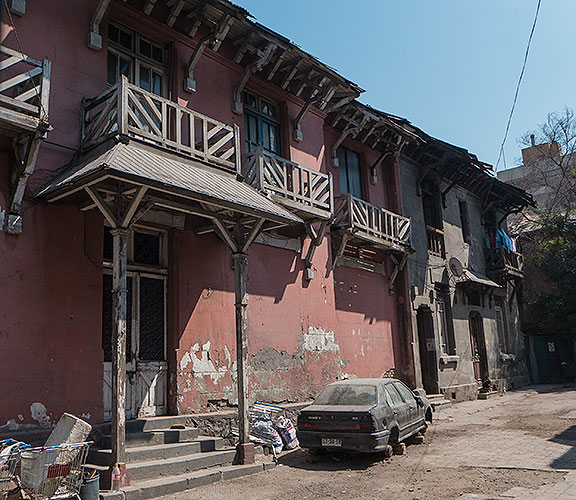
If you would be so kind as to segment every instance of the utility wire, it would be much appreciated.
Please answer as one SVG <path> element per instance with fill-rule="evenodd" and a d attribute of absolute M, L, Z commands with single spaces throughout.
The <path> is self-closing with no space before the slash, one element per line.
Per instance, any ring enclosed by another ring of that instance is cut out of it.
<path fill-rule="evenodd" d="M 522 68 L 516 88 L 512 106 L 510 112 L 507 123 L 503 140 L 501 145 L 499 155 L 495 168 L 496 172 L 501 159 L 504 159 L 504 167 L 506 163 L 504 155 L 504 148 L 508 135 L 511 122 L 516 105 L 520 87 L 524 74 L 531 44 L 536 25 L 538 18 L 541 5 L 541 0 L 538 0 L 537 6 L 534 19 L 530 33 L 524 57 Z"/>
<path fill-rule="evenodd" d="M 13 29 L 16 40 L 19 47 L 19 50 L 22 57 L 22 61 L 25 66 L 30 79 L 33 79 L 30 75 L 30 68 L 26 60 L 26 58 L 21 41 L 16 28 L 13 17 L 8 4 L 8 0 L 4 0 L 4 3 L 6 11 L 10 20 L 10 23 Z M 41 109 L 45 117 L 49 116 L 48 115 L 47 111 L 44 107 L 42 102 L 41 97 L 38 91 L 38 86 L 32 82 L 34 90 L 38 99 L 39 108 Z"/>

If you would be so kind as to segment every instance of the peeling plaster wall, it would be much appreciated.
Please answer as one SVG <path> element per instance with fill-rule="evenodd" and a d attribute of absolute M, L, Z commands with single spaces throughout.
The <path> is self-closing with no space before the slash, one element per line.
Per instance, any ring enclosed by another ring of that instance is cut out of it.
<path fill-rule="evenodd" d="M 325 271 L 330 255 L 326 240 L 315 254 L 316 278 L 308 283 L 302 279 L 303 263 L 298 253 L 256 243 L 249 251 L 248 273 L 249 369 L 248 373 L 249 389 L 252 399 L 280 402 L 301 401 L 315 396 L 326 383 L 347 377 L 379 376 L 395 366 L 393 332 L 396 328 L 395 297 L 388 295 L 385 278 L 380 275 L 349 268 L 338 268 L 335 273 Z M 198 236 L 186 231 L 181 234 L 178 271 L 179 309 L 178 327 L 175 332 L 177 345 L 176 406 L 179 413 L 198 411 L 211 405 L 237 403 L 236 382 L 233 274 L 226 248 L 214 236 Z"/>

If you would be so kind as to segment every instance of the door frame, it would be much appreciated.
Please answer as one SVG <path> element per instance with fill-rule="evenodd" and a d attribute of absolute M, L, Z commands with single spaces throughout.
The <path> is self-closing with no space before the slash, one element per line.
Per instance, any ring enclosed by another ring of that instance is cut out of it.
<path fill-rule="evenodd" d="M 422 383 L 423 387 L 428 394 L 439 394 L 439 383 L 438 368 L 437 341 L 434 326 L 434 317 L 430 307 L 421 305 L 418 309 L 416 315 L 416 324 L 418 339 L 420 358 L 420 364 Z"/>
<path fill-rule="evenodd" d="M 489 373 L 485 335 L 482 315 L 477 311 L 471 311 L 469 315 L 469 327 L 471 347 L 472 359 L 475 380 L 480 388 L 484 381 L 489 378 Z M 476 354 L 475 344 L 477 347 L 477 356 Z"/>

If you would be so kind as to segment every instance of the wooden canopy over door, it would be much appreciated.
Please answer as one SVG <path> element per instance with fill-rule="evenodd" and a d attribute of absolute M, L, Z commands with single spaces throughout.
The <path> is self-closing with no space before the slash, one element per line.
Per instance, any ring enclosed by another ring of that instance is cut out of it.
<path fill-rule="evenodd" d="M 261 231 L 296 223 L 304 223 L 301 219 L 266 198 L 246 184 L 238 181 L 234 175 L 222 172 L 195 161 L 186 160 L 156 148 L 132 142 L 113 140 L 108 144 L 92 151 L 90 156 L 82 159 L 38 194 L 52 202 L 66 198 L 79 203 L 85 208 L 97 208 L 107 220 L 113 237 L 113 285 L 112 396 L 112 463 L 125 463 L 126 355 L 128 275 L 127 270 L 127 239 L 129 231 L 144 213 L 157 207 L 162 209 L 206 218 L 208 223 L 201 233 L 213 231 L 224 241 L 232 253 L 235 277 L 235 297 L 240 445 L 249 443 L 246 396 L 247 330 L 246 273 L 248 248 Z"/>

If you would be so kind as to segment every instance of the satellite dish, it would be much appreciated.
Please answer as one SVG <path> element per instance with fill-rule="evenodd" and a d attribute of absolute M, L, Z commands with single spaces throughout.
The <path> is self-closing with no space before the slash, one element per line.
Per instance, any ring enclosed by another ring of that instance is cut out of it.
<path fill-rule="evenodd" d="M 448 262 L 448 266 L 451 272 L 454 276 L 459 277 L 464 273 L 464 268 L 462 264 L 459 259 L 455 257 L 451 257 Z"/>

